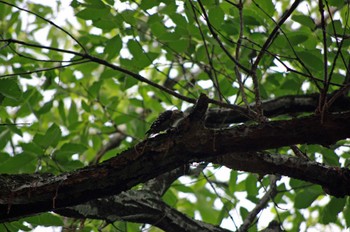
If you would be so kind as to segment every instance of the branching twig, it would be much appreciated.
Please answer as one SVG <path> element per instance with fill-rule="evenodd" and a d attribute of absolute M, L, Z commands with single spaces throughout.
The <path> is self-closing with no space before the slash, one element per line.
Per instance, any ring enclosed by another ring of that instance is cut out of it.
<path fill-rule="evenodd" d="M 323 121 L 326 110 L 327 110 L 326 97 L 328 90 L 328 51 L 327 42 L 326 29 L 324 13 L 324 7 L 323 0 L 319 0 L 319 10 L 321 17 L 321 22 L 323 45 L 323 51 L 324 75 L 324 82 L 322 91 L 320 94 L 319 106 L 318 109 L 321 115 L 321 121 Z"/>
<path fill-rule="evenodd" d="M 241 45 L 242 45 L 243 33 L 244 26 L 243 13 L 243 4 L 242 0 L 240 0 L 238 5 L 239 15 L 240 28 L 239 29 L 239 37 L 237 41 L 236 52 L 235 51 L 236 59 L 237 60 L 239 60 Z M 241 74 L 237 66 L 235 66 L 234 71 L 235 69 L 235 73 L 241 94 L 242 94 L 242 99 L 248 109 L 249 110 L 250 110 L 249 103 L 248 103 L 244 87 L 244 83 L 243 85 Z"/>
<path fill-rule="evenodd" d="M 0 75 L 1 78 L 7 77 L 11 77 L 24 75 L 28 75 L 30 74 L 43 72 L 53 70 L 67 67 L 75 65 L 77 65 L 89 62 L 91 61 L 87 60 L 81 59 L 80 61 L 69 63 L 71 64 L 61 65 L 60 65 L 48 68 L 38 69 L 31 71 L 22 72 L 9 74 Z"/>
<path fill-rule="evenodd" d="M 112 69 L 128 75 L 134 78 L 139 81 L 143 82 L 150 85 L 184 101 L 191 103 L 196 103 L 197 99 L 193 98 L 187 97 L 179 93 L 167 88 L 148 79 L 139 74 L 133 72 L 129 70 L 108 62 L 106 60 L 90 55 L 64 49 L 62 49 L 41 45 L 34 44 L 14 39 L 0 39 L 0 42 L 16 43 L 28 46 L 57 51 L 64 53 L 72 54 L 82 58 L 90 61 L 96 63 L 103 65 Z M 215 104 L 227 108 L 234 109 L 238 111 L 242 114 L 250 118 L 254 117 L 252 112 L 248 112 L 245 108 L 239 106 L 217 101 L 213 99 L 209 99 L 209 103 Z"/>
<path fill-rule="evenodd" d="M 83 50 L 86 55 L 87 53 L 87 52 L 84 46 L 71 34 L 66 30 L 63 28 L 59 26 L 53 22 L 43 17 L 36 13 L 26 9 L 20 7 L 5 1 L 0 1 L 0 3 L 2 3 L 18 9 L 18 10 L 26 12 L 30 14 L 32 14 L 46 22 L 52 25 L 62 31 L 74 40 Z"/>
<path fill-rule="evenodd" d="M 251 212 L 250 210 L 250 212 L 239 229 L 238 232 L 241 232 L 248 231 L 248 230 L 250 226 L 254 221 L 257 217 L 258 214 L 267 206 L 268 202 L 276 196 L 277 192 L 277 181 L 281 178 L 272 174 L 270 177 L 270 188 L 260 200 L 259 202 Z"/>
<path fill-rule="evenodd" d="M 122 134 L 118 133 L 112 136 L 107 143 L 102 146 L 96 155 L 96 156 L 93 162 L 95 164 L 99 163 L 100 159 L 110 150 L 114 149 L 114 148 L 118 147 L 125 138 L 126 136 Z"/>
<path fill-rule="evenodd" d="M 224 203 L 224 202 L 221 196 L 218 192 L 213 184 L 210 179 L 206 176 L 204 172 L 202 172 L 202 173 L 204 177 L 211 187 L 217 197 L 222 201 L 223 205 L 224 208 L 228 216 L 235 226 L 237 231 L 237 229 L 238 229 L 236 224 L 234 220 L 229 211 L 230 211 L 226 206 Z"/>
<path fill-rule="evenodd" d="M 253 64 L 252 65 L 250 75 L 251 73 L 254 87 L 255 94 L 256 108 L 258 112 L 259 117 L 262 118 L 263 116 L 263 111 L 261 107 L 261 102 L 262 104 L 260 93 L 259 82 L 256 73 L 257 68 L 261 60 L 268 49 L 273 42 L 277 35 L 280 28 L 288 18 L 291 14 L 297 7 L 301 1 L 302 0 L 296 0 L 292 5 L 289 10 L 285 12 L 277 23 L 275 27 L 269 35 L 257 56 Z"/>
<path fill-rule="evenodd" d="M 202 38 L 203 43 L 206 53 L 207 58 L 209 63 L 210 69 L 206 71 L 213 84 L 213 85 L 217 92 L 219 97 L 219 100 L 222 101 L 223 94 L 221 92 L 219 84 L 215 70 L 212 60 L 211 55 L 210 57 L 208 46 L 202 30 L 198 19 L 197 17 L 195 8 L 192 1 L 190 1 L 191 6 L 193 14 L 194 14 L 194 18 L 198 27 L 198 29 Z M 214 72 L 214 74 L 215 78 L 212 77 L 212 72 Z M 228 102 L 227 99 L 226 101 Z"/>
<path fill-rule="evenodd" d="M 208 27 L 209 30 L 213 37 L 218 43 L 220 47 L 225 53 L 231 61 L 241 69 L 247 73 L 249 74 L 251 71 L 246 67 L 239 63 L 231 54 L 225 47 L 224 45 L 218 37 L 217 33 L 214 30 L 211 25 L 207 14 L 203 5 L 201 1 L 199 0 L 198 2 L 201 9 L 203 13 L 204 19 L 206 20 Z"/>

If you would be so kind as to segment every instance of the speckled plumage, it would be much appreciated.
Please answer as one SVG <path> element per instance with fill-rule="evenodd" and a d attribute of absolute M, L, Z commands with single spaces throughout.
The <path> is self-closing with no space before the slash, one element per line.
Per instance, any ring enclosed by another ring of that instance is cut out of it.
<path fill-rule="evenodd" d="M 182 118 L 184 117 L 183 112 L 178 110 L 167 110 L 159 115 L 157 119 L 153 122 L 150 128 L 146 133 L 148 135 L 159 133 L 159 132 L 164 131 L 172 127 L 176 126 L 177 122 Z"/>

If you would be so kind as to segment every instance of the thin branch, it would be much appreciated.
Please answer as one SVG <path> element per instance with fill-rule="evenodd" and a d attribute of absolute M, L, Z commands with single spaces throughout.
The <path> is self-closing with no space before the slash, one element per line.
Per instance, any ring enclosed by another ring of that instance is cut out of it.
<path fill-rule="evenodd" d="M 11 44 L 8 44 L 9 48 L 11 49 L 13 53 L 19 55 L 17 56 L 22 57 L 33 61 L 40 62 L 51 63 L 58 62 L 62 63 L 63 62 L 73 62 L 77 60 L 54 60 L 50 59 L 52 60 L 40 59 L 36 58 L 25 55 L 17 51 L 15 51 L 17 50 L 9 45 Z"/>
<path fill-rule="evenodd" d="M 292 68 L 285 64 L 280 58 L 276 57 L 275 56 L 276 60 L 277 60 L 285 67 L 288 72 L 291 72 L 311 79 L 318 89 L 321 89 L 319 85 L 318 86 L 318 82 L 322 82 L 323 84 L 323 80 L 319 78 L 312 76 L 311 72 L 309 72 L 308 68 L 307 71 L 311 74 L 306 74 Z M 330 85 L 341 87 L 343 86 L 343 85 L 331 82 L 330 81 Z M 300 62 L 299 58 L 297 58 L 299 62 Z"/>
<path fill-rule="evenodd" d="M 321 121 L 323 121 L 326 109 L 326 95 L 328 91 L 328 51 L 327 42 L 326 29 L 324 11 L 324 7 L 323 0 L 319 0 L 319 10 L 321 17 L 321 21 L 323 49 L 323 55 L 324 71 L 324 81 L 323 88 L 320 94 L 319 106 L 318 109 L 321 114 Z"/>
<path fill-rule="evenodd" d="M 235 55 L 237 57 L 235 57 L 237 61 L 239 60 L 241 45 L 242 47 L 243 31 L 244 27 L 243 10 L 243 4 L 242 0 L 240 0 L 238 5 L 237 5 L 239 12 L 239 20 L 240 24 L 239 33 L 239 37 L 237 41 L 237 43 Z M 249 104 L 247 100 L 247 97 L 245 91 L 244 85 L 242 81 L 242 77 L 237 66 L 235 66 L 234 71 L 235 69 L 235 73 L 241 94 L 242 94 L 242 99 L 248 109 L 249 111 L 250 109 Z"/>
<path fill-rule="evenodd" d="M 277 23 L 277 24 L 268 37 L 265 42 L 257 56 L 251 68 L 251 72 L 254 88 L 255 93 L 256 109 L 257 110 L 260 117 L 262 120 L 263 115 L 263 111 L 261 107 L 261 102 L 262 104 L 260 93 L 259 83 L 258 79 L 256 75 L 256 72 L 258 65 L 266 52 L 276 37 L 280 28 L 289 17 L 291 14 L 297 7 L 301 1 L 302 0 L 296 0 L 292 5 L 289 10 L 285 12 Z"/>
<path fill-rule="evenodd" d="M 140 81 L 148 84 L 159 89 L 172 95 L 182 100 L 184 100 L 191 103 L 195 103 L 197 99 L 190 98 L 182 95 L 163 86 L 151 81 L 140 75 L 131 71 L 110 63 L 105 60 L 96 57 L 88 54 L 86 53 L 81 53 L 64 49 L 61 49 L 47 46 L 34 44 L 21 41 L 14 39 L 0 39 L 0 42 L 3 42 L 16 43 L 28 46 L 33 47 L 51 50 L 75 55 L 89 60 L 93 62 L 98 63 L 113 69 L 119 71 L 132 77 Z"/>
<path fill-rule="evenodd" d="M 344 38 L 346 31 L 345 29 L 343 31 L 342 39 L 340 43 L 338 42 L 336 29 L 332 15 L 331 9 L 330 9 L 327 0 L 326 2 L 327 10 L 332 23 L 333 32 L 335 37 L 335 41 L 338 49 L 332 63 L 332 68 L 330 72 L 327 84 L 328 87 L 330 85 L 333 73 L 336 66 L 336 61 L 339 55 L 339 53 L 341 57 L 346 70 L 346 74 L 344 82 L 343 81 L 344 85 L 339 89 L 337 93 L 333 95 L 331 99 L 330 99 L 325 103 L 327 107 L 327 109 L 332 105 L 337 98 L 347 94 L 349 87 L 349 82 L 348 84 L 350 69 L 350 62 L 346 62 L 342 52 L 341 53 L 341 49 L 344 43 L 343 43 L 345 39 Z M 347 28 L 348 21 L 346 20 L 346 24 L 344 28 L 346 28 Z M 348 13 L 347 15 L 347 19 L 348 19 L 349 15 Z"/>
<path fill-rule="evenodd" d="M 32 47 L 35 47 L 45 49 L 52 50 L 64 53 L 72 54 L 96 63 L 103 65 L 112 69 L 128 75 L 132 77 L 141 82 L 148 84 L 173 96 L 181 100 L 191 103 L 196 103 L 197 99 L 193 98 L 187 97 L 174 91 L 152 81 L 138 74 L 111 63 L 103 59 L 90 55 L 64 49 L 62 49 L 41 45 L 34 44 L 14 39 L 0 39 L 0 42 L 16 43 Z M 254 117 L 253 113 L 248 111 L 244 108 L 240 106 L 217 101 L 213 99 L 209 99 L 209 103 L 215 104 L 219 106 L 236 110 L 242 114 L 250 118 Z"/>
<path fill-rule="evenodd" d="M 211 24 L 210 23 L 208 16 L 203 5 L 201 1 L 199 0 L 198 2 L 203 13 L 204 19 L 206 20 L 208 27 L 209 30 L 213 37 L 218 43 L 220 47 L 225 53 L 232 62 L 248 74 L 251 73 L 251 70 L 239 63 L 231 54 L 225 47 L 221 41 L 218 37 L 217 33 L 214 30 Z"/>
<path fill-rule="evenodd" d="M 43 17 L 36 13 L 31 11 L 17 6 L 8 2 L 4 1 L 0 1 L 0 3 L 2 3 L 18 9 L 18 10 L 26 12 L 30 14 L 32 14 L 46 22 L 52 25 L 65 33 L 75 41 L 83 50 L 86 55 L 87 53 L 87 52 L 84 46 L 71 34 L 66 30 L 63 28 L 59 26 L 53 22 Z"/>
<path fill-rule="evenodd" d="M 237 232 L 241 232 L 248 231 L 249 227 L 253 224 L 255 219 L 256 219 L 258 214 L 265 208 L 270 200 L 274 198 L 277 194 L 277 181 L 281 178 L 272 174 L 270 177 L 270 187 L 269 189 L 259 201 L 256 205 L 253 210 L 251 210 L 245 219 L 243 223 Z"/>
<path fill-rule="evenodd" d="M 70 54 L 82 57 L 84 56 L 84 54 L 77 52 L 69 50 L 52 47 L 38 44 L 30 43 L 23 41 L 15 39 L 10 38 L 8 39 L 0 39 L 0 42 L 5 42 L 10 44 L 13 43 L 19 44 L 27 46 L 32 47 L 43 49 L 46 49 L 59 52 Z"/>
<path fill-rule="evenodd" d="M 237 229 L 238 229 L 234 220 L 232 216 L 229 211 L 230 211 L 226 206 L 224 203 L 224 202 L 221 196 L 218 192 L 213 184 L 210 179 L 206 176 L 204 172 L 202 172 L 203 175 L 206 180 L 209 184 L 212 189 L 217 197 L 220 199 L 223 204 L 224 209 L 226 212 L 228 216 L 235 226 L 237 231 Z"/>
<path fill-rule="evenodd" d="M 9 74 L 0 75 L 0 78 L 9 77 L 19 76 L 24 75 L 28 75 L 30 74 L 43 72 L 53 70 L 67 67 L 75 65 L 77 65 L 90 62 L 91 61 L 87 60 L 81 59 L 81 60 L 76 62 L 64 65 L 60 65 L 48 68 L 38 69 L 31 71 L 22 72 Z"/>
<path fill-rule="evenodd" d="M 232 2 L 230 0 L 226 0 L 224 1 L 238 8 L 240 7 L 240 5 Z"/>
<path fill-rule="evenodd" d="M 106 144 L 102 145 L 102 146 L 97 153 L 95 157 L 95 158 L 92 163 L 95 164 L 99 163 L 101 158 L 109 151 L 119 146 L 125 138 L 126 136 L 122 134 L 118 133 L 115 133 L 115 134 L 111 136 L 109 140 L 108 140 Z"/>
<path fill-rule="evenodd" d="M 265 42 L 256 58 L 256 59 L 252 66 L 252 71 L 256 70 L 258 65 L 260 62 L 260 61 L 274 40 L 277 35 L 280 28 L 289 17 L 292 13 L 295 10 L 302 0 L 296 0 L 292 5 L 289 10 L 285 12 L 277 23 L 276 27 L 274 28 Z"/>
<path fill-rule="evenodd" d="M 338 39 L 338 35 L 332 14 L 336 13 L 336 9 L 331 10 L 328 3 L 326 0 L 326 5 L 328 13 L 328 17 L 330 18 L 332 24 L 333 34 L 334 32 L 335 41 L 337 45 L 337 52 L 333 60 L 332 64 L 332 68 L 329 74 L 329 76 L 327 84 L 328 86 L 330 85 L 334 70 L 336 66 L 338 56 L 340 55 L 341 58 L 347 72 L 348 74 L 349 72 L 349 68 L 347 64 L 348 63 L 345 58 L 341 50 L 342 46 L 343 48 L 344 41 L 345 39 L 344 38 L 346 34 L 346 29 L 344 29 L 348 27 L 348 19 L 349 15 L 348 12 L 350 11 L 347 11 L 347 19 L 345 20 L 345 24 L 343 32 L 341 36 L 340 36 L 342 39 L 340 43 L 339 43 Z"/>
<path fill-rule="evenodd" d="M 211 58 L 206 40 L 200 24 L 196 14 L 195 6 L 194 6 L 192 1 L 190 1 L 191 6 L 193 14 L 194 14 L 194 18 L 196 22 L 198 29 L 202 38 L 203 43 L 206 53 L 207 58 L 209 63 L 210 68 L 209 70 L 205 70 L 207 73 L 212 82 L 214 87 L 218 93 L 219 99 L 221 102 L 222 100 L 223 95 L 221 92 L 217 77 L 216 75 L 214 66 Z M 214 71 L 215 78 L 212 77 L 212 72 Z M 228 102 L 226 98 L 226 102 Z"/>

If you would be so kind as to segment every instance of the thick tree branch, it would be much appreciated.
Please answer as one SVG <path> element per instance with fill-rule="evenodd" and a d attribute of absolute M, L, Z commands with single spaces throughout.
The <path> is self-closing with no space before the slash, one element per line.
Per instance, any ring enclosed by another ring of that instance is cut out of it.
<path fill-rule="evenodd" d="M 193 113 L 185 119 L 179 127 L 167 133 L 145 140 L 134 147 L 103 163 L 80 169 L 76 171 L 46 178 L 38 174 L 32 175 L 0 175 L 0 221 L 7 221 L 32 214 L 75 205 L 101 197 L 117 194 L 130 188 L 190 162 L 197 161 L 203 161 L 213 157 L 231 154 L 253 152 L 295 144 L 307 143 L 328 145 L 342 139 L 350 137 L 350 113 L 341 113 L 329 115 L 322 124 L 319 118 L 315 116 L 270 122 L 261 125 L 239 126 L 223 130 L 210 130 L 203 127 L 201 121 L 207 105 L 207 98 L 202 96 Z M 271 159 L 272 156 L 252 155 L 249 160 L 262 163 L 258 166 L 247 162 L 245 167 L 235 168 L 251 172 L 258 172 L 286 175 L 319 184 L 331 190 L 330 194 L 337 196 L 350 195 L 349 170 L 330 167 L 290 157 L 282 157 L 278 159 Z M 296 166 L 290 166 L 290 160 L 294 160 L 302 165 L 302 169 Z M 339 184 L 339 191 L 333 192 L 334 183 Z"/>
<path fill-rule="evenodd" d="M 172 232 L 182 231 L 186 232 L 199 231 L 208 231 L 223 232 L 228 230 L 206 223 L 192 219 L 164 203 L 162 199 L 147 191 L 138 190 L 140 191 L 129 190 L 131 191 L 121 193 L 117 196 L 102 199 L 98 199 L 85 204 L 73 207 L 55 211 L 64 216 L 80 218 L 89 218 L 106 220 L 112 222 L 117 220 L 151 224 L 160 228 L 165 231 Z"/>
<path fill-rule="evenodd" d="M 232 169 L 257 173 L 262 175 L 267 174 L 274 174 L 283 175 L 321 185 L 326 193 L 338 197 L 343 197 L 346 195 L 350 195 L 350 170 L 346 168 L 333 167 L 312 161 L 308 161 L 295 157 L 273 154 L 249 152 L 247 153 L 236 153 L 214 158 L 212 161 L 221 165 L 224 165 Z"/>
<path fill-rule="evenodd" d="M 187 173 L 188 167 L 183 166 L 159 176 L 145 183 L 142 190 L 129 190 L 118 195 L 106 198 L 93 200 L 83 204 L 72 207 L 57 210 L 54 212 L 63 216 L 83 219 L 87 218 L 104 220 L 109 222 L 120 221 L 126 221 L 147 224 L 151 224 L 160 228 L 165 231 L 173 232 L 182 231 L 228 231 L 224 229 L 190 218 L 184 214 L 166 204 L 161 198 L 161 197 L 170 186 L 172 182 L 176 180 L 180 176 Z"/>
<path fill-rule="evenodd" d="M 291 115 L 295 116 L 302 113 L 310 113 L 314 112 L 318 106 L 319 98 L 319 94 L 310 94 L 308 95 L 289 95 L 280 97 L 269 101 L 263 102 L 262 106 L 265 116 L 271 118 L 283 115 Z M 222 109 L 210 108 L 207 113 L 205 123 L 207 127 L 215 128 L 226 127 L 230 124 L 235 123 L 246 122 L 249 118 L 232 109 Z M 350 110 L 350 97 L 341 96 L 336 98 L 333 97 L 340 94 L 335 93 L 327 95 L 327 99 L 335 99 L 331 106 L 328 110 L 332 112 L 346 111 Z M 254 105 L 250 106 L 254 108 Z"/>

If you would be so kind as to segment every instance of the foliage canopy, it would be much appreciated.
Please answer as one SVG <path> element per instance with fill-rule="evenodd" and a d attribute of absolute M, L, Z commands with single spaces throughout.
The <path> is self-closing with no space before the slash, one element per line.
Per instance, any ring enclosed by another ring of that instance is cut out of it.
<path fill-rule="evenodd" d="M 273 220 L 289 231 L 332 228 L 341 230 L 350 227 L 349 175 L 349 137 L 350 83 L 349 2 L 334 0 L 305 1 L 267 0 L 208 0 L 188 1 L 162 0 L 158 1 L 138 0 L 72 0 L 69 5 L 59 1 L 52 5 L 22 0 L 0 1 L 0 58 L 2 65 L 0 69 L 0 190 L 1 230 L 15 231 L 20 230 L 28 231 L 37 226 L 60 226 L 89 231 L 128 231 L 146 230 L 189 231 L 256 231 L 265 228 Z M 151 138 L 145 138 L 145 132 L 162 111 L 176 108 L 187 112 L 188 118 L 176 129 Z M 40 190 L 51 185 L 45 192 L 50 194 L 47 203 Z M 117 166 L 126 168 L 123 172 L 117 172 Z"/>

